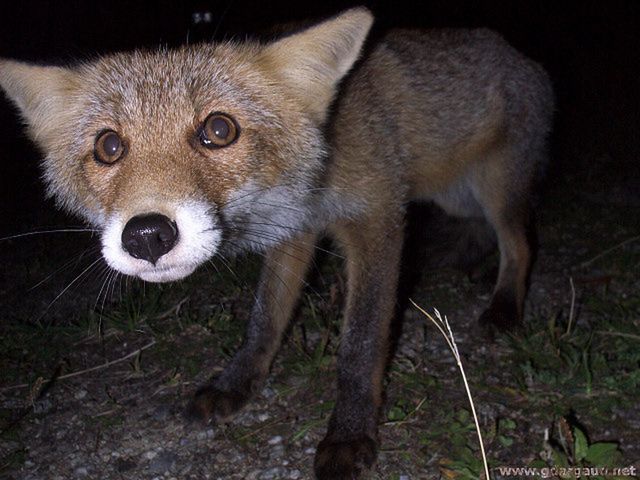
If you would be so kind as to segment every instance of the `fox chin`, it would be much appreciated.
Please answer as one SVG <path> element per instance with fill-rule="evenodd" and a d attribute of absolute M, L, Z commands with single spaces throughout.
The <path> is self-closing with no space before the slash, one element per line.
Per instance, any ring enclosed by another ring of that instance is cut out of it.
<path fill-rule="evenodd" d="M 549 79 L 543 68 L 514 49 L 500 35 L 488 30 L 393 30 L 363 48 L 374 18 L 366 8 L 356 8 L 266 44 L 251 41 L 193 45 L 177 48 L 116 53 L 67 67 L 41 66 L 0 58 L 0 85 L 21 114 L 30 135 L 44 153 L 42 165 L 49 193 L 62 207 L 101 228 L 102 255 L 112 269 L 153 283 L 180 280 L 217 255 L 226 256 L 249 250 L 264 251 L 265 263 L 256 292 L 256 304 L 248 321 L 246 341 L 220 375 L 196 392 L 188 411 L 205 422 L 228 422 L 263 384 L 294 309 L 320 236 L 331 235 L 344 255 L 348 284 L 343 332 L 338 352 L 338 394 L 326 435 L 317 448 L 313 469 L 318 480 L 360 479 L 376 460 L 390 320 L 394 313 L 407 203 L 414 201 L 433 201 L 451 215 L 483 221 L 500 251 L 500 269 L 492 297 L 478 322 L 489 335 L 521 326 L 532 258 L 533 188 L 547 165 L 546 144 L 552 121 L 553 95 Z"/>

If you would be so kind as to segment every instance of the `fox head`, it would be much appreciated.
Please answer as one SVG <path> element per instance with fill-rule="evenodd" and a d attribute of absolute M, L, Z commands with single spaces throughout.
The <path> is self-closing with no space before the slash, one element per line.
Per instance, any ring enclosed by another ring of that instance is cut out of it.
<path fill-rule="evenodd" d="M 356 8 L 318 25 L 269 44 L 247 43 L 200 44 L 177 49 L 114 54 L 69 68 L 41 66 L 0 59 L 0 85 L 20 111 L 30 135 L 44 153 L 43 168 L 48 190 L 63 208 L 79 215 L 101 230 L 102 253 L 108 264 L 122 273 L 157 282 L 181 279 L 221 250 L 257 248 L 281 241 L 309 220 L 314 187 L 322 177 L 326 150 L 321 132 L 338 84 L 356 61 L 373 19 L 366 9 Z"/>

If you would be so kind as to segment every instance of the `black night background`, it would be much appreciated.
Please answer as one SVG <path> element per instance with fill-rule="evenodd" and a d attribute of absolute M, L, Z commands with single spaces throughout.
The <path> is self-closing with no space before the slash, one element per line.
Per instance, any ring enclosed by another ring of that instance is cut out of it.
<path fill-rule="evenodd" d="M 279 25 L 317 21 L 356 5 L 369 6 L 376 19 L 371 39 L 394 27 L 488 27 L 501 33 L 514 47 L 544 66 L 551 76 L 556 97 L 556 114 L 550 144 L 550 166 L 540 190 L 540 249 L 527 304 L 528 325 L 524 336 L 487 345 L 468 329 L 490 293 L 460 272 L 407 269 L 408 295 L 448 312 L 472 377 L 472 390 L 478 394 L 493 465 L 540 465 L 540 450 L 562 453 L 568 466 L 604 465 L 596 450 L 608 451 L 614 466 L 640 465 L 640 354 L 640 35 L 640 1 L 460 0 L 391 0 L 303 2 L 290 0 L 68 1 L 11 0 L 0 3 L 0 57 L 61 66 L 109 52 L 226 39 L 271 38 Z M 221 430 L 188 430 L 178 417 L 179 405 L 237 348 L 253 297 L 257 261 L 232 265 L 238 272 L 219 280 L 209 270 L 175 286 L 157 287 L 110 277 L 105 268 L 87 269 L 98 256 L 98 236 L 80 233 L 32 234 L 40 231 L 82 227 L 80 220 L 57 210 L 40 177 L 40 153 L 28 138 L 14 106 L 0 92 L 0 478 L 160 478 L 166 469 L 176 478 L 252 478 L 310 478 L 313 455 L 302 455 L 322 437 L 334 395 L 333 363 L 345 281 L 330 258 L 302 304 L 265 389 L 240 423 Z M 381 452 L 375 477 L 405 480 L 423 478 L 479 478 L 476 441 L 469 423 L 466 398 L 444 343 L 422 317 L 408 307 L 390 374 Z M 405 248 L 417 250 L 429 240 L 429 212 L 411 226 Z M 579 455 L 573 436 L 587 434 L 592 457 Z M 43 380 L 85 371 L 72 378 L 43 384 Z M 553 441 L 543 440 L 548 428 Z"/>

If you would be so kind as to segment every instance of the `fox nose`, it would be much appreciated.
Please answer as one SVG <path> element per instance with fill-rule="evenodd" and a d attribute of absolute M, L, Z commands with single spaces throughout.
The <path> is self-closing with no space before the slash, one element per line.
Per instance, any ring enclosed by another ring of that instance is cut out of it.
<path fill-rule="evenodd" d="M 176 224 L 167 217 L 157 213 L 134 216 L 127 222 L 123 230 L 121 238 L 123 248 L 134 258 L 146 260 L 155 265 L 158 259 L 170 251 L 176 243 L 178 236 L 178 230 Z"/>

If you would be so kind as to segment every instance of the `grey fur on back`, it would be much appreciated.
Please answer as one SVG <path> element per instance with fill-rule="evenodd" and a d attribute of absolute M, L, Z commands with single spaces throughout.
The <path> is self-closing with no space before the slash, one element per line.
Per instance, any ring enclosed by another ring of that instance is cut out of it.
<path fill-rule="evenodd" d="M 385 35 L 347 80 L 337 106 L 336 118 L 329 138 L 336 152 L 336 178 L 341 168 L 360 169 L 363 176 L 374 175 L 376 171 L 392 168 L 404 181 L 396 185 L 384 185 L 404 192 L 405 201 L 413 199 L 433 199 L 449 213 L 461 216 L 482 216 L 482 208 L 478 201 L 477 185 L 486 175 L 481 164 L 485 159 L 469 157 L 499 150 L 510 160 L 499 167 L 509 179 L 506 196 L 529 198 L 533 183 L 546 168 L 546 141 L 551 128 L 554 99 L 550 81 L 543 68 L 514 49 L 498 34 L 490 30 L 443 29 L 426 31 L 410 30 L 394 30 Z M 370 159 L 356 161 L 345 145 L 355 145 L 374 138 L 377 144 L 368 147 Z M 495 142 L 496 148 L 484 147 Z"/>

